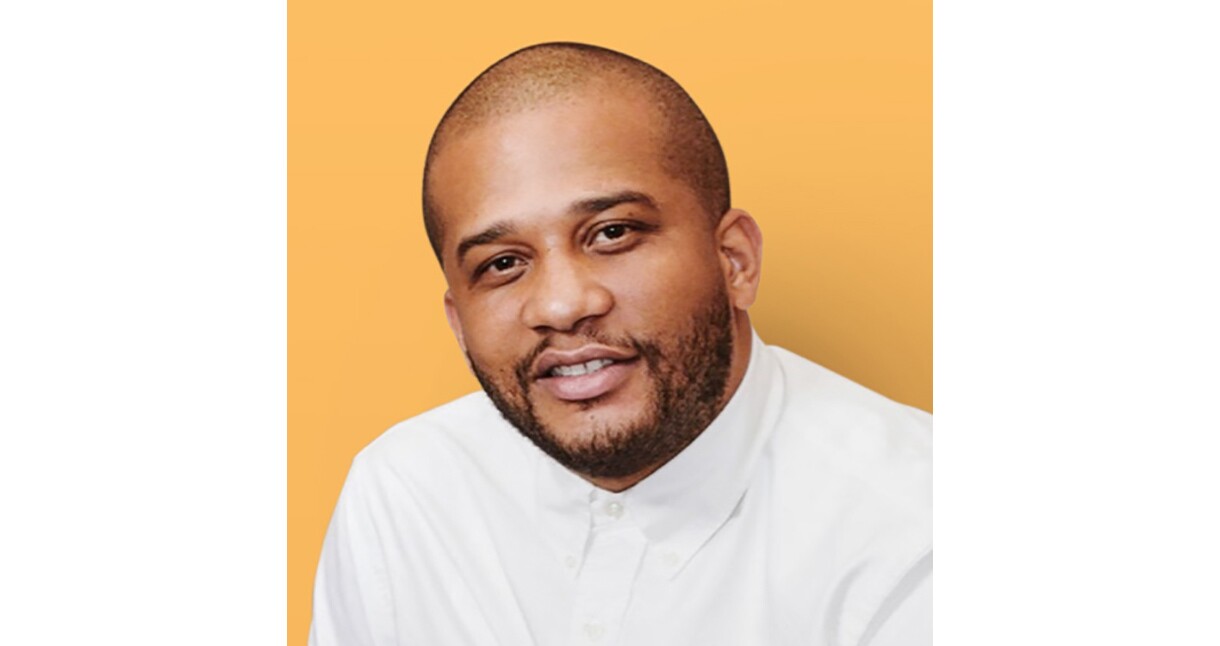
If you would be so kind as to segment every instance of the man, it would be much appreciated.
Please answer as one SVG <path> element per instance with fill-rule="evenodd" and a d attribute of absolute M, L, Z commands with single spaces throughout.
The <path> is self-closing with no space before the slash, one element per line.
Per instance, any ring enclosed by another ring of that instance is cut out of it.
<path fill-rule="evenodd" d="M 748 213 L 731 207 L 724 153 L 704 116 L 677 83 L 655 68 L 622 54 L 586 45 L 552 43 L 520 50 L 485 70 L 453 103 L 433 135 L 424 173 L 424 222 L 449 286 L 443 301 L 449 322 L 483 390 L 395 426 L 355 459 L 325 541 L 315 592 L 311 645 L 405 644 L 743 644 L 912 645 L 931 643 L 930 416 L 882 397 L 783 350 L 762 344 L 746 314 L 759 286 L 762 238 Z"/>

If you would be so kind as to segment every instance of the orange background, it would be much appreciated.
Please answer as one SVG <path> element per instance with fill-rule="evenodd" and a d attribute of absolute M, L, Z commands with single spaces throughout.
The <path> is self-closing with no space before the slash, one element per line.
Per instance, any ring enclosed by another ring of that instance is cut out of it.
<path fill-rule="evenodd" d="M 419 191 L 424 153 L 432 130 L 451 100 L 480 70 L 514 49 L 541 41 L 574 40 L 611 47 L 648 61 L 678 79 L 707 114 L 727 154 L 735 206 L 750 210 L 764 230 L 763 288 L 751 316 L 764 341 L 789 348 L 898 401 L 932 410 L 931 4 L 928 0 L 780 3 L 546 2 L 487 3 L 329 2 L 294 0 L 289 5 L 288 153 L 289 257 L 288 637 L 291 644 L 306 643 L 313 575 L 329 516 L 353 454 L 391 425 L 477 388 L 445 323 L 441 299 L 445 286 L 422 231 Z"/>

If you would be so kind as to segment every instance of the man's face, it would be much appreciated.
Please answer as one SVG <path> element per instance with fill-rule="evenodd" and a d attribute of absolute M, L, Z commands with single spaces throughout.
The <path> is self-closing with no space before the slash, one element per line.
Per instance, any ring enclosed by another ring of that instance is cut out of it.
<path fill-rule="evenodd" d="M 722 406 L 733 347 L 733 322 L 713 223 L 688 185 L 663 171 L 656 117 L 646 99 L 592 91 L 493 121 L 453 137 L 433 163 L 430 187 L 444 224 L 443 263 L 450 290 L 446 300 L 447 312 L 478 379 L 505 417 L 551 456 L 571 469 L 593 477 L 621 478 L 670 459 L 705 428 Z"/>

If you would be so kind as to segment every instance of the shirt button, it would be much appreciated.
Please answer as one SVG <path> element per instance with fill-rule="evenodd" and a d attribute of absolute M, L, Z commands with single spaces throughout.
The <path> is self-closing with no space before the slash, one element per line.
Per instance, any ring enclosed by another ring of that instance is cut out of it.
<path fill-rule="evenodd" d="M 617 501 L 611 501 L 606 505 L 605 510 L 608 516 L 616 519 L 622 516 L 624 509 L 622 504 Z"/>
<path fill-rule="evenodd" d="M 585 627 L 586 634 L 590 641 L 598 641 L 605 635 L 605 627 L 599 622 L 593 621 L 586 624 Z"/>
<path fill-rule="evenodd" d="M 569 568 L 575 568 L 578 563 L 577 558 L 573 555 L 568 555 L 565 559 L 565 565 Z"/>
<path fill-rule="evenodd" d="M 680 560 L 678 554 L 672 551 L 666 551 L 663 555 L 663 560 L 665 564 L 670 567 L 674 567 L 678 565 Z"/>

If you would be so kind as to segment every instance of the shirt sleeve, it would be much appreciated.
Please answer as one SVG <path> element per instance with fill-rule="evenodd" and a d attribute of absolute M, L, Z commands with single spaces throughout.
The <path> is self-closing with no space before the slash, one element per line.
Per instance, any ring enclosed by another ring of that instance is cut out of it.
<path fill-rule="evenodd" d="M 369 489 L 363 479 L 358 463 L 354 463 L 340 496 L 324 541 L 314 587 L 313 614 L 308 646 L 376 646 L 392 643 L 393 631 L 390 597 L 386 580 L 383 552 L 379 543 Z"/>
<path fill-rule="evenodd" d="M 932 561 L 930 553 L 904 578 L 878 612 L 861 641 L 859 646 L 932 646 Z"/>

